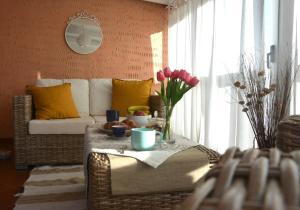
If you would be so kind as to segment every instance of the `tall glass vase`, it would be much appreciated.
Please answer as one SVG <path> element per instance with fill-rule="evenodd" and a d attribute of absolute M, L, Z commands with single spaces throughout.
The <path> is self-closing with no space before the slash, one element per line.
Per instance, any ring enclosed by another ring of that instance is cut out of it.
<path fill-rule="evenodd" d="M 175 138 L 172 127 L 171 122 L 171 118 L 173 110 L 174 107 L 170 105 L 168 106 L 164 106 L 165 121 L 163 127 L 163 141 L 167 142 L 165 143 L 174 144 L 175 142 Z"/>

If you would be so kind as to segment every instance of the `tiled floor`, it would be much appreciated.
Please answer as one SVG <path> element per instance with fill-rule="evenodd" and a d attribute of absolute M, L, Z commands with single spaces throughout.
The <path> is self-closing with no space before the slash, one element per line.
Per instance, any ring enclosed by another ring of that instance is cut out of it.
<path fill-rule="evenodd" d="M 23 184 L 28 177 L 29 174 L 28 171 L 16 171 L 14 166 L 14 162 L 13 155 L 12 156 L 9 160 L 0 160 L 0 210 L 9 210 L 13 209 L 15 200 L 14 195 L 15 194 L 21 191 L 22 187 Z M 13 140 L 11 139 L 0 139 L 0 150 L 4 150 L 2 149 L 13 151 Z"/>

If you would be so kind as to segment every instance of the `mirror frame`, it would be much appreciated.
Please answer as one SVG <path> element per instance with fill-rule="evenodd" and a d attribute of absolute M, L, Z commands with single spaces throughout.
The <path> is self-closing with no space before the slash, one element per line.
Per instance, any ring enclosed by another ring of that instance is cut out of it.
<path fill-rule="evenodd" d="M 84 11 L 76 14 L 76 15 L 69 18 L 65 31 L 65 40 L 70 49 L 79 54 L 90 54 L 94 52 L 101 46 L 103 39 L 103 34 L 99 22 L 95 16 L 88 15 L 88 13 Z M 70 30 L 81 31 L 79 32 L 70 32 Z M 78 26 L 78 21 L 80 25 L 82 26 Z M 78 28 L 73 28 L 76 27 Z M 90 35 L 93 34 L 92 36 Z"/>

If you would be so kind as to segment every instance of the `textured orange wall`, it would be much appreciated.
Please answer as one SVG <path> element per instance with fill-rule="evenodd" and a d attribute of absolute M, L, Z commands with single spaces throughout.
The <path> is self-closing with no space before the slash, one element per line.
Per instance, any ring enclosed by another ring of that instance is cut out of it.
<path fill-rule="evenodd" d="M 38 71 L 43 78 L 93 78 L 99 77 L 136 78 L 142 79 L 153 77 L 154 71 L 167 64 L 167 11 L 164 6 L 137 0 L 1 0 L 0 17 L 0 138 L 12 137 L 13 132 L 12 111 L 12 96 L 24 93 L 24 86 L 28 84 L 34 84 Z M 88 55 L 79 55 L 69 49 L 64 40 L 64 33 L 68 18 L 83 10 L 96 16 L 100 22 L 104 37 L 102 45 L 95 53 Z"/>

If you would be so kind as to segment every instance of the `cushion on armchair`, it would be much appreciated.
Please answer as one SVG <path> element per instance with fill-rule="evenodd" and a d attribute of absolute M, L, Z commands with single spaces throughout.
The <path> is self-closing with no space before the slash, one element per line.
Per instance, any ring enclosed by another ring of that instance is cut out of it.
<path fill-rule="evenodd" d="M 106 110 L 107 110 L 111 109 L 112 87 L 112 79 L 98 78 L 100 79 L 93 79 L 89 80 L 90 87 L 89 85 L 90 92 L 89 93 L 90 99 L 89 104 L 90 102 L 90 114 L 93 116 L 105 116 L 106 114 Z"/>
<path fill-rule="evenodd" d="M 85 116 L 89 116 L 89 84 L 88 80 L 82 79 L 64 79 L 63 82 L 66 83 L 71 83 L 71 87 L 73 99 L 80 116 L 81 117 Z"/>
<path fill-rule="evenodd" d="M 56 86 L 48 87 L 30 87 L 30 91 L 32 92 L 35 108 L 35 115 L 37 119 L 53 119 L 74 118 L 79 117 L 76 107 L 74 103 L 71 91 L 71 84 L 67 83 L 65 84 Z"/>
<path fill-rule="evenodd" d="M 36 82 L 36 86 L 39 87 L 49 87 L 54 86 L 61 85 L 63 84 L 63 80 L 59 79 L 38 79 Z"/>
<path fill-rule="evenodd" d="M 112 82 L 112 109 L 117 110 L 119 111 L 121 116 L 126 116 L 128 107 L 133 106 L 149 106 L 149 97 L 151 93 L 151 89 L 153 81 L 152 77 L 151 79 L 141 81 L 131 80 L 125 80 L 113 79 Z"/>
<path fill-rule="evenodd" d="M 29 134 L 83 134 L 85 133 L 85 129 L 87 125 L 91 125 L 95 123 L 95 121 L 92 117 L 88 116 L 85 117 L 76 118 L 64 119 L 43 120 L 41 120 L 35 119 L 30 121 L 29 124 Z"/>
<path fill-rule="evenodd" d="M 88 80 L 82 79 L 40 79 L 36 81 L 36 86 L 41 87 L 49 87 L 66 83 L 71 83 L 72 96 L 76 107 L 79 113 L 80 117 L 87 116 L 89 116 L 89 84 Z"/>

